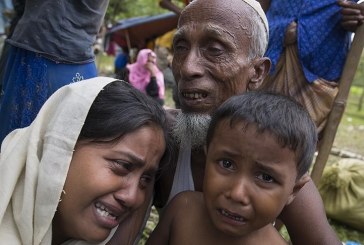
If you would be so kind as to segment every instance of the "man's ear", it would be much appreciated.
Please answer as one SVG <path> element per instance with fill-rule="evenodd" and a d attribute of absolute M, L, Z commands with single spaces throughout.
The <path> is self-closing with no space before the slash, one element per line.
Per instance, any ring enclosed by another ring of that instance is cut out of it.
<path fill-rule="evenodd" d="M 257 58 L 253 60 L 252 65 L 253 70 L 254 68 L 254 72 L 248 84 L 247 89 L 250 90 L 255 90 L 260 87 L 260 86 L 264 80 L 267 75 L 269 71 L 271 66 L 271 62 L 269 58 L 267 57 L 260 57 L 262 58 Z"/>
<path fill-rule="evenodd" d="M 301 189 L 310 179 L 310 177 L 308 173 L 305 173 L 301 178 L 297 180 L 291 194 L 288 199 L 286 205 L 289 205 L 295 198 L 297 194 Z"/>

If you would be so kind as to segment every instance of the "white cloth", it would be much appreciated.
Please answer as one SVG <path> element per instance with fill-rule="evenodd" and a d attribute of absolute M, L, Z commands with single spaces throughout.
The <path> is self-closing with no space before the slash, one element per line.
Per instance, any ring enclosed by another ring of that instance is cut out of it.
<path fill-rule="evenodd" d="M 188 191 L 186 190 L 194 191 L 194 185 L 191 167 L 191 139 L 188 140 L 190 141 L 185 142 L 181 142 L 177 163 L 177 164 L 174 176 L 172 187 L 167 203 L 168 204 L 169 202 L 174 196 L 183 191 Z"/>
<path fill-rule="evenodd" d="M 1 147 L 0 160 L 0 244 L 23 244 L 27 245 L 38 244 L 51 244 L 52 236 L 52 220 L 56 211 L 69 167 L 75 145 L 91 105 L 96 97 L 103 87 L 116 79 L 110 78 L 97 77 L 72 84 L 61 88 L 48 99 L 31 125 L 25 128 L 15 130 L 6 137 Z"/>
<path fill-rule="evenodd" d="M 249 5 L 257 12 L 264 24 L 267 35 L 268 37 L 269 35 L 269 26 L 268 21 L 263 9 L 262 8 L 259 2 L 255 0 L 242 0 Z"/>

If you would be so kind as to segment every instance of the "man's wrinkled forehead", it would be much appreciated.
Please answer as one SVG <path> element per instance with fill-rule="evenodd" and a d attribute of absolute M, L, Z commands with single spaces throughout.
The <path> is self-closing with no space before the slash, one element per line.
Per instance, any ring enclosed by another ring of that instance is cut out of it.
<path fill-rule="evenodd" d="M 246 17 L 246 10 L 243 9 L 241 5 L 240 8 L 236 8 L 228 7 L 223 8 L 217 4 L 209 4 L 211 3 L 206 4 L 196 3 L 197 4 L 191 3 L 182 13 L 179 20 L 178 25 L 179 29 L 183 25 L 187 23 L 194 22 L 199 23 L 203 22 L 212 24 L 215 23 L 216 25 L 230 27 L 237 27 L 242 24 L 245 25 L 249 21 Z"/>
<path fill-rule="evenodd" d="M 218 6 L 205 4 L 205 5 L 198 4 L 194 7 L 192 3 L 181 15 L 178 26 L 178 30 L 175 34 L 186 34 L 192 30 L 198 30 L 203 31 L 204 35 L 219 39 L 227 40 L 228 39 L 236 44 L 243 40 L 246 36 L 250 37 L 251 27 L 249 19 L 243 10 L 233 10 L 229 8 L 221 8 Z"/>
<path fill-rule="evenodd" d="M 189 36 L 193 31 L 197 31 L 198 29 L 198 33 L 205 38 L 209 38 L 211 39 L 223 41 L 223 40 L 228 41 L 237 45 L 237 39 L 236 35 L 225 28 L 217 24 L 212 23 L 212 22 L 205 24 L 201 24 L 198 22 L 193 21 L 195 22 L 187 22 L 180 27 L 175 33 L 174 39 L 185 38 Z"/>

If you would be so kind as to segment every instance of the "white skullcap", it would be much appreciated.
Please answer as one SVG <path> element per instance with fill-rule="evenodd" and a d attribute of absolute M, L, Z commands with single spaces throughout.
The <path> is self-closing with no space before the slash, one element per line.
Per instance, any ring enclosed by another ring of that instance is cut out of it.
<path fill-rule="evenodd" d="M 269 28 L 268 21 L 266 15 L 259 2 L 255 0 L 241 0 L 246 3 L 253 8 L 256 13 L 258 14 L 264 25 L 265 30 L 268 38 L 269 34 Z M 193 0 L 189 2 L 193 2 Z M 202 1 L 204 0 L 200 0 Z"/>
<path fill-rule="evenodd" d="M 249 5 L 257 12 L 264 24 L 267 34 L 269 34 L 269 27 L 267 18 L 264 11 L 263 10 L 259 2 L 255 0 L 242 0 Z"/>

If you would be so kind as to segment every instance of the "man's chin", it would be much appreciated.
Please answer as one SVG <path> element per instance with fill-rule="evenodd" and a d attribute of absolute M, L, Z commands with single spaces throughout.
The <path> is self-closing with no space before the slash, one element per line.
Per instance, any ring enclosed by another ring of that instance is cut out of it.
<path fill-rule="evenodd" d="M 180 106 L 182 112 L 186 114 L 190 114 L 205 115 L 211 115 L 215 108 L 206 104 L 207 103 L 199 103 L 195 105 L 188 105 L 184 103 L 181 103 Z"/>
<path fill-rule="evenodd" d="M 205 144 L 208 127 L 211 119 L 209 114 L 186 113 L 182 112 L 176 118 L 176 123 L 173 130 L 173 134 L 175 139 L 178 143 L 191 141 L 191 149 L 197 150 L 202 149 Z"/>

